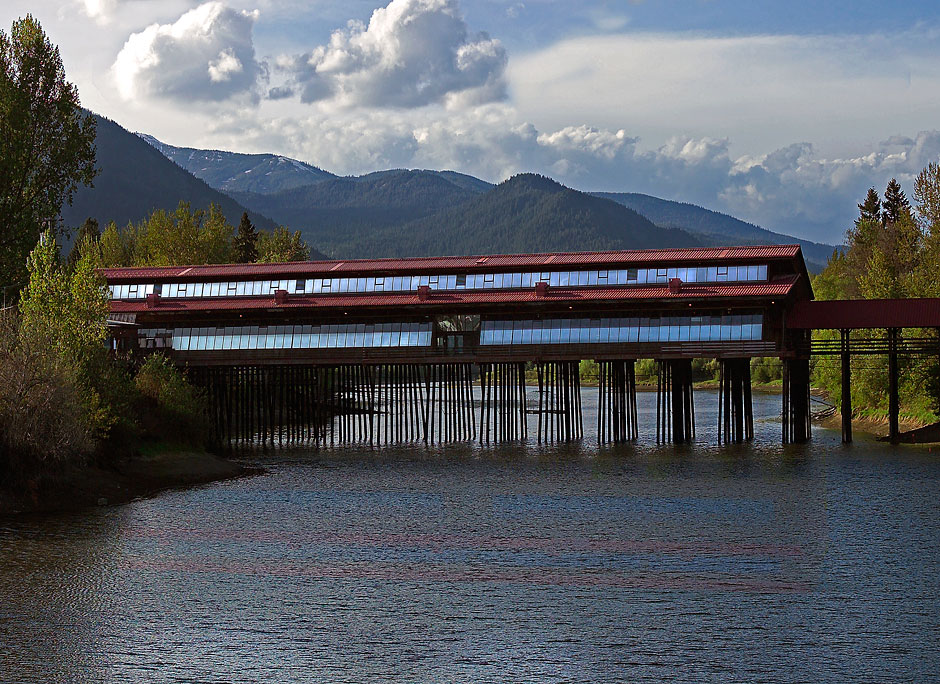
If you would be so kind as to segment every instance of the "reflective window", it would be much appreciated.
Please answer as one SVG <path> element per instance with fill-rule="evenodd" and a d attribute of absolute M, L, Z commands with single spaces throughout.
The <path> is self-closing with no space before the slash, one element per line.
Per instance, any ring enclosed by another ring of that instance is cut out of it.
<path fill-rule="evenodd" d="M 481 345 L 533 344 L 571 344 L 624 343 L 762 340 L 762 315 L 736 315 L 732 316 L 688 316 L 653 318 L 569 319 L 503 321 L 481 321 Z"/>
<path fill-rule="evenodd" d="M 314 294 L 336 292 L 394 292 L 414 291 L 421 285 L 444 290 L 502 288 L 528 288 L 545 281 L 554 287 L 585 287 L 615 285 L 641 285 L 649 283 L 665 283 L 672 278 L 678 278 L 684 282 L 713 282 L 762 281 L 767 279 L 768 266 L 758 265 L 697 267 L 635 268 L 616 271 L 598 270 L 490 273 L 482 274 L 401 276 L 391 277 L 321 278 L 311 279 L 158 284 L 140 283 L 108 286 L 112 299 L 141 299 L 151 292 L 158 292 L 165 297 L 225 297 L 270 295 L 280 289 L 299 294 Z"/>

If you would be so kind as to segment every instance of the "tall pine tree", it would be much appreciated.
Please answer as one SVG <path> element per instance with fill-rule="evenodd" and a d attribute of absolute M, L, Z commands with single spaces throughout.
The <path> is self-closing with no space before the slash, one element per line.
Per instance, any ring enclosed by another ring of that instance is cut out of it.
<path fill-rule="evenodd" d="M 893 178 L 888 183 L 884 196 L 884 200 L 882 204 L 882 218 L 884 224 L 895 223 L 899 222 L 903 218 L 912 218 L 910 203 L 897 180 Z"/>
<path fill-rule="evenodd" d="M 874 187 L 870 187 L 868 191 L 865 201 L 857 206 L 861 212 L 857 222 L 864 221 L 879 222 L 881 219 L 881 210 L 882 210 L 880 198 Z"/>
<path fill-rule="evenodd" d="M 242 216 L 238 227 L 233 246 L 234 252 L 234 258 L 236 263 L 252 263 L 258 260 L 258 233 L 245 211 Z"/>

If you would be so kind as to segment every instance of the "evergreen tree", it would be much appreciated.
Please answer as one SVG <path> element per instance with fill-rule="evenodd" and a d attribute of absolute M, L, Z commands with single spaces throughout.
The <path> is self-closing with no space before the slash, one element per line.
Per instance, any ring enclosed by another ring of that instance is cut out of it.
<path fill-rule="evenodd" d="M 860 215 L 856 222 L 862 221 L 879 222 L 881 219 L 881 210 L 882 210 L 880 198 L 874 187 L 870 187 L 868 191 L 865 201 L 858 205 L 860 211 Z"/>
<path fill-rule="evenodd" d="M 101 237 L 99 225 L 96 219 L 88 217 L 79 229 L 67 260 L 67 265 L 69 272 L 73 271 L 82 254 L 82 249 L 84 249 L 89 240 L 97 243 Z"/>
<path fill-rule="evenodd" d="M 57 224 L 62 204 L 69 203 L 78 184 L 90 184 L 95 175 L 95 124 L 92 116 L 82 112 L 76 87 L 67 81 L 59 51 L 48 39 L 37 20 L 28 16 L 13 23 L 10 34 L 0 31 L 0 177 L 0 216 L 3 224 L 0 228 L 0 286 L 21 285 L 27 280 L 26 257 L 44 229 Z"/>
<path fill-rule="evenodd" d="M 234 239 L 233 250 L 233 255 L 235 263 L 252 263 L 258 260 L 258 233 L 255 227 L 251 222 L 246 211 L 242 216 Z"/>
<path fill-rule="evenodd" d="M 882 206 L 882 219 L 884 224 L 899 222 L 904 217 L 912 217 L 910 204 L 906 196 L 897 180 L 893 178 L 889 181 L 886 189 Z"/>

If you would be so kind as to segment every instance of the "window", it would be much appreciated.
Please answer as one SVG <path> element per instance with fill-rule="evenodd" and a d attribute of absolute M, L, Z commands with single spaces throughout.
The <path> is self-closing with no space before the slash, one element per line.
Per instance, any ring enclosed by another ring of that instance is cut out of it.
<path fill-rule="evenodd" d="M 490 283 L 490 284 L 494 282 L 494 274 L 490 273 L 486 273 L 484 277 L 484 283 Z"/>
<path fill-rule="evenodd" d="M 321 290 L 323 291 L 327 291 L 331 290 L 332 283 L 332 279 L 323 279 L 321 285 Z"/>
<path fill-rule="evenodd" d="M 632 268 L 627 270 L 627 283 L 635 283 L 638 278 L 638 269 Z"/>
<path fill-rule="evenodd" d="M 299 293 L 303 293 L 306 288 L 306 280 L 301 279 L 296 281 L 295 286 L 295 292 Z"/>

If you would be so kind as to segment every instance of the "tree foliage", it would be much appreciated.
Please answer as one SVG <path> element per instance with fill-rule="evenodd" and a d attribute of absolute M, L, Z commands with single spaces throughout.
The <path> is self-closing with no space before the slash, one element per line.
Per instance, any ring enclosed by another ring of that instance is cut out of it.
<path fill-rule="evenodd" d="M 0 229 L 0 286 L 21 285 L 25 279 L 26 256 L 43 230 L 57 225 L 59 213 L 64 203 L 70 203 L 78 184 L 91 184 L 95 174 L 95 126 L 92 117 L 82 112 L 76 87 L 67 81 L 58 48 L 50 42 L 36 19 L 28 16 L 13 23 L 9 35 L 0 30 L 0 215 L 3 219 Z"/>
<path fill-rule="evenodd" d="M 272 233 L 260 233 L 258 243 L 258 261 L 266 263 L 302 261 L 309 259 L 310 249 L 302 237 L 300 231 L 291 232 L 284 226 L 276 228 Z"/>
<path fill-rule="evenodd" d="M 255 227 L 249 219 L 247 212 L 243 212 L 234 240 L 233 249 L 234 261 L 237 263 L 252 263 L 258 260 L 258 233 Z"/>
<path fill-rule="evenodd" d="M 256 251 L 254 262 L 296 261 L 308 259 L 310 250 L 299 232 L 291 233 L 284 227 L 277 228 L 271 233 L 256 230 L 246 215 L 242 217 L 238 233 L 216 205 L 210 205 L 209 211 L 195 210 L 186 202 L 181 202 L 174 213 L 158 210 L 145 220 L 120 229 L 112 222 L 107 226 L 99 241 L 101 265 L 105 267 L 136 266 L 174 266 L 229 263 L 249 263 L 239 260 L 250 255 L 253 244 Z"/>
<path fill-rule="evenodd" d="M 844 254 L 834 253 L 826 269 L 814 278 L 813 287 L 817 299 L 835 299 L 929 297 L 940 297 L 940 172 L 936 164 L 930 164 L 917 178 L 914 189 L 915 207 L 911 206 L 900 184 L 894 178 L 889 182 L 882 202 L 873 188 L 869 190 L 864 202 L 859 205 L 859 216 L 847 234 L 847 248 Z M 914 359 L 901 357 L 901 392 L 902 408 L 909 416 L 918 420 L 932 420 L 940 413 L 936 391 L 940 384 L 940 367 L 935 359 Z M 876 416 L 885 415 L 887 404 L 886 357 L 855 357 L 852 361 L 853 386 L 853 407 L 858 414 Z M 835 400 L 841 399 L 841 378 L 838 360 L 822 359 L 814 363 L 814 382 L 826 389 Z M 908 330 L 905 335 L 932 335 L 934 331 Z M 836 331 L 817 331 L 816 336 L 822 338 L 836 336 Z M 884 331 L 859 331 L 866 335 L 883 335 Z"/>

